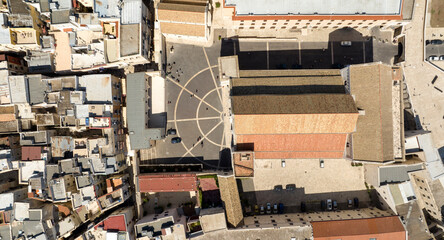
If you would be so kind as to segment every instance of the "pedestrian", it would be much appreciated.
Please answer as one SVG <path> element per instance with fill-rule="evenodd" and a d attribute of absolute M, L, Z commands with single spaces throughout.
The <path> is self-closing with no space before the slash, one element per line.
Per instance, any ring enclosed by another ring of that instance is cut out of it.
<path fill-rule="evenodd" d="M 208 110 L 208 107 L 205 109 Z"/>
<path fill-rule="evenodd" d="M 201 142 L 201 146 L 202 148 L 204 144 L 202 140 Z"/>
<path fill-rule="evenodd" d="M 175 62 L 172 63 L 175 64 Z"/>
<path fill-rule="evenodd" d="M 198 89 L 196 89 L 196 94 L 198 91 Z"/>

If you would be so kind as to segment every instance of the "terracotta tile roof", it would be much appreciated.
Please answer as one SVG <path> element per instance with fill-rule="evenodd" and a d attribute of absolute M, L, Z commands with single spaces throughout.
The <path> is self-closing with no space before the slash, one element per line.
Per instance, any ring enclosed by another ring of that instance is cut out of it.
<path fill-rule="evenodd" d="M 315 159 L 320 158 L 333 159 L 337 159 L 345 157 L 343 152 L 256 152 L 255 155 L 256 159 Z"/>
<path fill-rule="evenodd" d="M 206 6 L 204 5 L 202 6 L 185 4 L 167 3 L 162 2 L 158 4 L 157 11 L 157 17 L 159 21 L 166 21 L 177 22 L 190 23 L 205 24 L 206 18 L 205 20 L 206 14 Z"/>
<path fill-rule="evenodd" d="M 67 207 L 61 204 L 57 204 L 56 206 L 59 212 L 63 213 L 63 214 L 65 217 L 70 215 L 71 213 L 70 208 Z"/>
<path fill-rule="evenodd" d="M 254 153 L 252 152 L 233 152 L 234 169 L 236 177 L 253 177 L 254 175 Z M 244 159 L 241 157 L 244 156 Z"/>
<path fill-rule="evenodd" d="M 358 117 L 358 113 L 353 113 L 349 114 L 273 114 L 235 115 L 234 120 L 234 130 L 236 134 L 277 134 L 320 133 L 350 133 L 354 131 Z"/>
<path fill-rule="evenodd" d="M 201 178 L 200 180 L 199 178 L 200 184 L 200 188 L 204 191 L 218 190 L 219 188 L 217 186 L 216 182 L 214 178 Z"/>
<path fill-rule="evenodd" d="M 111 230 L 112 231 L 127 231 L 125 219 L 124 215 L 118 215 L 114 216 L 111 216 L 107 218 L 103 221 L 94 227 L 97 229 L 98 226 L 102 226 L 105 231 Z"/>
<path fill-rule="evenodd" d="M 296 152 L 324 152 L 337 151 L 342 152 L 344 151 L 347 134 L 279 134 L 275 135 L 236 135 L 236 143 L 254 143 L 254 152 L 280 151 L 289 152 L 295 151 Z"/>
<path fill-rule="evenodd" d="M 7 122 L 11 121 L 16 120 L 15 114 L 0 114 L 0 122 Z"/>
<path fill-rule="evenodd" d="M 352 96 L 347 94 L 304 94 L 300 95 L 254 95 L 232 96 L 232 110 L 235 115 L 260 114 L 305 114 L 352 113 L 358 113 L 358 111 Z"/>
<path fill-rule="evenodd" d="M 160 22 L 160 28 L 162 33 L 165 34 L 185 35 L 188 36 L 205 37 L 206 35 L 206 26 L 204 25 L 196 25 L 190 24 L 176 23 L 164 22 Z"/>
<path fill-rule="evenodd" d="M 141 175 L 138 180 L 139 184 L 140 192 L 176 192 L 197 191 L 197 182 L 196 184 L 197 179 L 195 174 L 152 174 L 148 175 Z"/>
<path fill-rule="evenodd" d="M 22 149 L 22 160 L 40 160 L 41 158 L 41 156 L 42 148 L 37 146 L 23 146 Z"/>
<path fill-rule="evenodd" d="M 365 114 L 359 116 L 356 127 L 356 131 L 352 136 L 353 159 L 359 160 L 376 161 L 380 162 L 393 160 L 394 156 L 393 147 L 393 130 L 392 95 L 392 87 L 393 83 L 392 74 L 392 69 L 390 66 L 381 64 L 371 64 L 367 65 L 355 65 L 350 67 L 350 92 L 355 96 L 356 106 L 360 109 L 364 110 Z"/>
<path fill-rule="evenodd" d="M 400 221 L 398 216 L 391 216 L 389 217 L 384 217 L 365 219 L 357 219 L 347 220 L 331 221 L 311 222 L 313 229 L 313 235 L 315 240 L 326 239 L 351 239 L 358 240 L 363 239 L 376 238 L 379 240 L 406 240 L 406 233 L 404 227 Z"/>

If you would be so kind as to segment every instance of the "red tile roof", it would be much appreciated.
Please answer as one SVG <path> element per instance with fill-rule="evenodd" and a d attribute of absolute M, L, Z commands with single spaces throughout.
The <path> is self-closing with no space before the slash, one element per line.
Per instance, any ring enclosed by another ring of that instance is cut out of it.
<path fill-rule="evenodd" d="M 94 227 L 97 229 L 98 226 L 103 227 L 104 230 L 109 231 L 107 230 L 116 231 L 127 231 L 125 219 L 124 215 L 118 215 L 114 216 L 111 216 L 106 219 Z"/>
<path fill-rule="evenodd" d="M 40 160 L 41 158 L 41 156 L 42 148 L 37 146 L 23 146 L 22 149 L 22 160 Z"/>
<path fill-rule="evenodd" d="M 255 154 L 255 158 L 258 159 L 315 159 L 319 158 L 334 159 L 338 159 L 343 158 L 344 154 L 343 152 L 256 152 Z"/>
<path fill-rule="evenodd" d="M 196 184 L 197 179 L 195 174 L 157 174 L 153 175 L 141 175 L 138 180 L 139 184 L 140 192 L 180 192 L 193 191 L 197 191 L 197 182 Z"/>
<path fill-rule="evenodd" d="M 200 181 L 200 187 L 202 190 L 203 191 L 218 190 L 218 188 L 216 182 L 214 178 L 201 178 Z"/>
<path fill-rule="evenodd" d="M 377 238 L 379 240 L 406 240 L 406 232 L 402 224 L 397 216 L 391 216 L 389 217 L 384 217 L 365 219 L 342 220 L 338 221 L 331 221 L 311 222 L 313 229 L 313 235 L 315 240 L 338 239 L 346 240 L 350 239 L 357 240 L 373 238 Z"/>
<path fill-rule="evenodd" d="M 237 135 L 237 144 L 251 144 L 255 153 L 255 159 L 264 159 L 268 158 L 272 159 L 281 158 L 342 158 L 344 153 L 347 134 L 281 134 L 271 135 L 265 134 L 267 135 Z"/>

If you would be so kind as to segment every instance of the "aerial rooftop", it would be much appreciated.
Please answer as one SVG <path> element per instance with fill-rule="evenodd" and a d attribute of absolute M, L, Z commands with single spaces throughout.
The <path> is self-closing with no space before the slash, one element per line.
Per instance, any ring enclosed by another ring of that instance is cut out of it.
<path fill-rule="evenodd" d="M 272 1 L 262 0 L 225 0 L 225 6 L 235 6 L 236 11 L 235 15 L 318 15 L 353 15 L 357 14 L 368 15 L 381 15 L 385 16 L 394 15 L 401 15 L 403 0 L 375 0 L 371 1 L 363 0 L 332 0 L 328 1 L 318 0 L 301 0 L 297 1 L 287 0 Z"/>

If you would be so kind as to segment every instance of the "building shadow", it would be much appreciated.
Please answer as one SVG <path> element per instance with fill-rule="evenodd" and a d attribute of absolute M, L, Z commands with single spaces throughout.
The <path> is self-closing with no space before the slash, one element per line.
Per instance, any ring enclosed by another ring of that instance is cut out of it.
<path fill-rule="evenodd" d="M 342 68 L 347 65 L 373 62 L 373 42 L 371 36 L 364 36 L 359 32 L 352 28 L 341 28 L 330 33 L 328 41 L 323 43 L 315 42 L 300 42 L 301 49 L 297 48 L 298 44 L 294 44 L 294 49 L 278 50 L 269 50 L 267 53 L 265 45 L 263 50 L 253 51 L 243 51 L 240 46 L 239 39 L 235 38 L 227 39 L 222 39 L 220 56 L 228 56 L 237 55 L 239 60 L 239 70 L 282 69 L 323 69 Z M 270 41 L 269 44 L 274 48 L 278 48 L 279 43 Z M 246 41 L 241 43 L 248 45 Z"/>
<path fill-rule="evenodd" d="M 154 158 L 151 160 L 145 160 L 140 163 L 140 173 L 145 173 L 178 172 L 219 172 L 222 174 L 232 171 L 231 158 L 231 149 L 226 148 L 219 151 L 219 159 L 206 159 L 202 156 L 179 158 L 181 157 L 159 158 Z"/>
<path fill-rule="evenodd" d="M 289 184 L 286 186 L 277 185 L 282 188 L 276 188 L 272 190 L 257 190 L 254 185 L 253 178 L 243 179 L 236 179 L 243 209 L 250 207 L 254 209 L 253 205 L 266 206 L 266 202 L 272 204 L 284 203 L 285 213 L 297 213 L 301 212 L 301 202 L 305 202 L 306 212 L 314 212 L 323 211 L 323 207 L 321 201 L 325 201 L 328 199 L 337 200 L 339 210 L 345 210 L 370 207 L 382 207 L 374 190 L 367 191 L 367 190 L 346 191 L 336 192 L 314 193 L 306 193 L 305 187 L 294 187 L 294 184 Z M 352 200 L 356 197 L 359 203 L 357 208 L 354 204 L 350 207 L 347 202 L 347 198 Z M 288 188 L 287 186 L 293 186 L 292 188 Z"/>

